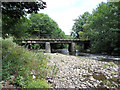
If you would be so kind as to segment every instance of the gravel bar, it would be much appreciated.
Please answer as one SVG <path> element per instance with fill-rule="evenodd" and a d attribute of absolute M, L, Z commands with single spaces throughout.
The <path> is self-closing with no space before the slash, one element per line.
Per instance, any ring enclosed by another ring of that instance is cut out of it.
<path fill-rule="evenodd" d="M 118 89 L 120 85 L 120 81 L 118 77 L 119 76 L 118 73 L 119 66 L 116 64 L 112 62 L 108 62 L 100 61 L 92 59 L 87 58 L 68 55 L 65 55 L 57 53 L 46 53 L 44 54 L 48 56 L 48 66 L 56 66 L 58 67 L 50 68 L 51 72 L 47 77 L 47 82 L 52 85 L 53 88 L 116 88 Z M 53 76 L 56 71 L 56 73 L 54 77 Z M 53 69 L 55 71 L 52 71 Z"/>

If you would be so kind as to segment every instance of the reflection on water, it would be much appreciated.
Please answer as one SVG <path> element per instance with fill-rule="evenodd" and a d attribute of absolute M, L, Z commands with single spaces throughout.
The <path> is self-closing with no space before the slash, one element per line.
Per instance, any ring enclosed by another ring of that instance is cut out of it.
<path fill-rule="evenodd" d="M 82 57 L 94 59 L 98 60 L 111 61 L 120 61 L 120 56 L 114 56 L 106 55 L 96 54 L 86 53 L 82 53 L 77 50 L 76 49 L 76 53 L 68 53 L 70 52 L 66 49 L 58 49 L 54 52 L 59 53 L 60 53 L 68 55 L 81 56 Z"/>

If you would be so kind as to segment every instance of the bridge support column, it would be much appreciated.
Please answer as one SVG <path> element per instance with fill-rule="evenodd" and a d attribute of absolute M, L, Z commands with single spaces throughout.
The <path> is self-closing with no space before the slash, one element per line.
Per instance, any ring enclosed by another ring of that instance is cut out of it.
<path fill-rule="evenodd" d="M 45 52 L 47 53 L 51 53 L 51 49 L 50 42 L 46 42 L 45 45 Z"/>
<path fill-rule="evenodd" d="M 70 43 L 68 48 L 69 52 L 73 52 L 73 54 L 76 50 L 75 47 L 75 43 L 73 42 L 71 43 Z"/>

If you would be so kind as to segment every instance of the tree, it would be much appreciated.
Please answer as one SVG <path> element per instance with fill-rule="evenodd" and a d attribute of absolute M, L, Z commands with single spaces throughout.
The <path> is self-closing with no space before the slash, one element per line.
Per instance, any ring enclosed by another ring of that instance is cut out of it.
<path fill-rule="evenodd" d="M 114 3 L 105 3 L 103 2 L 99 4 L 97 8 L 93 10 L 92 14 L 87 15 L 87 18 L 83 18 L 81 17 L 85 15 L 84 14 L 79 17 L 74 24 L 73 28 L 73 32 L 71 33 L 75 34 L 75 37 L 78 38 L 88 38 L 90 40 L 91 44 L 90 47 L 91 45 L 91 51 L 96 53 L 100 53 L 105 52 L 110 54 L 114 53 L 118 53 L 119 55 L 120 51 L 120 43 L 119 45 L 120 39 L 120 33 L 117 32 L 120 32 L 119 17 L 120 16 L 119 11 L 119 6 L 120 2 Z"/>
<path fill-rule="evenodd" d="M 33 13 L 29 18 L 30 22 L 29 23 L 29 27 L 30 27 L 28 31 L 27 32 L 33 37 L 37 37 L 35 36 L 42 38 L 64 38 L 65 37 L 65 33 L 61 30 L 56 22 L 50 18 L 47 14 L 42 14 L 44 13 L 37 14 Z"/>
<path fill-rule="evenodd" d="M 56 39 L 61 38 L 66 38 L 65 33 L 61 30 L 56 22 L 46 14 L 42 13 L 37 14 L 33 13 L 32 13 L 29 18 L 28 25 L 29 27 L 27 31 L 26 30 L 26 34 L 28 34 L 30 38 L 48 38 L 46 39 L 53 38 L 51 39 L 58 38 Z M 62 48 L 66 46 L 62 44 L 60 44 L 54 45 L 56 44 L 51 44 L 51 48 L 53 49 L 62 47 Z"/>
<path fill-rule="evenodd" d="M 81 33 L 85 32 L 83 30 L 83 26 L 86 22 L 87 19 L 90 14 L 89 12 L 85 12 L 84 14 L 79 16 L 78 19 L 73 20 L 75 21 L 75 22 L 72 28 L 71 36 L 73 36 L 75 38 L 81 38 Z"/>
<path fill-rule="evenodd" d="M 118 10 L 117 6 L 114 5 L 116 4 L 110 3 L 112 4 L 107 3 L 103 3 L 103 2 L 93 11 L 92 15 L 90 15 L 88 19 L 86 25 L 85 23 L 84 28 L 87 32 L 87 36 L 88 34 L 90 41 L 91 39 L 91 50 L 95 52 L 101 53 L 102 52 L 106 52 L 110 54 L 113 52 L 115 52 L 116 48 L 118 48 L 116 49 L 120 48 L 120 46 L 117 45 L 118 40 L 119 42 L 118 35 L 116 32 L 113 32 L 112 28 L 118 28 L 118 13 L 117 15 Z"/>
<path fill-rule="evenodd" d="M 2 30 L 3 36 L 7 33 L 8 34 L 14 35 L 13 36 L 17 34 L 17 33 L 18 32 L 14 31 L 14 28 L 16 24 L 21 22 L 22 21 L 23 21 L 23 19 L 25 16 L 26 15 L 35 12 L 33 13 L 37 13 L 40 9 L 42 9 L 46 8 L 46 3 L 42 1 L 40 2 L 2 2 L 1 9 L 2 7 L 2 22 L 3 20 L 2 25 L 3 23 L 2 27 L 3 31 Z M 21 17 L 22 19 L 21 21 Z"/>

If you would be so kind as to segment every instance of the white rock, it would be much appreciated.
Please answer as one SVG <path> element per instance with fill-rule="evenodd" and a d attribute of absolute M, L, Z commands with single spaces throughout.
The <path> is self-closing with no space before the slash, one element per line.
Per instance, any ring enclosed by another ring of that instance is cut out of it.
<path fill-rule="evenodd" d="M 33 79 L 35 79 L 36 78 L 33 74 Z"/>

